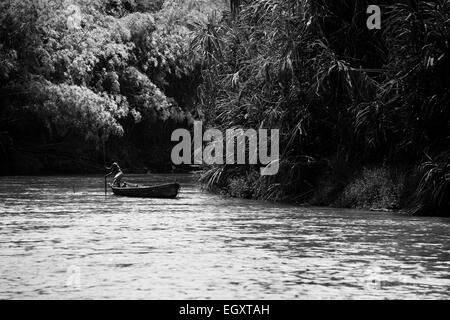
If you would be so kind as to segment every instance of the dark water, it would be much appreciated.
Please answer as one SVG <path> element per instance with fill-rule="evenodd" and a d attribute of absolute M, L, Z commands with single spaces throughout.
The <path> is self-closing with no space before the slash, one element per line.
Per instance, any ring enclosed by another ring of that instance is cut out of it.
<path fill-rule="evenodd" d="M 316 208 L 303 208 L 237 199 L 229 199 L 201 192 L 194 182 L 193 176 L 134 176 L 129 179 L 135 182 L 149 182 L 177 180 L 182 184 L 181 198 L 172 200 L 133 199 L 104 195 L 102 177 L 0 177 L 0 299 L 48 298 L 201 299 L 366 299 L 450 298 L 450 220 L 435 218 L 414 218 L 391 214 Z"/>

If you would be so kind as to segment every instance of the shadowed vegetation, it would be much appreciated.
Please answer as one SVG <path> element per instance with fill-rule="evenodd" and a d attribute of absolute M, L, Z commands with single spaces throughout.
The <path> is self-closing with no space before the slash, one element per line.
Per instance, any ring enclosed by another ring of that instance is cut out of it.
<path fill-rule="evenodd" d="M 411 207 L 415 213 L 448 215 L 449 211 L 450 85 L 450 5 L 448 1 L 380 1 L 322 0 L 317 1 L 271 0 L 240 1 L 240 6 L 222 18 L 211 17 L 200 29 L 192 45 L 201 59 L 203 82 L 199 90 L 199 99 L 206 121 L 212 126 L 220 128 L 279 128 L 281 132 L 280 150 L 282 151 L 280 173 L 274 177 L 255 177 L 256 167 L 214 166 L 205 173 L 203 179 L 207 187 L 226 190 L 233 195 L 250 195 L 272 200 L 293 200 L 313 203 L 320 198 L 319 204 L 339 203 L 349 206 L 376 207 Z M 382 9 L 382 30 L 369 30 L 366 26 L 367 6 L 377 3 Z M 248 184 L 238 179 L 250 180 Z M 364 167 L 375 168 L 368 171 Z"/>

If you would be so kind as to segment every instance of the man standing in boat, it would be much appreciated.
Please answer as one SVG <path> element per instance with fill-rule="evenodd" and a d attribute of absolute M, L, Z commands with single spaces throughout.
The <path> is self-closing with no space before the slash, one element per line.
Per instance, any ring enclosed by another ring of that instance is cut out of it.
<path fill-rule="evenodd" d="M 121 187 L 121 182 L 123 177 L 123 173 L 118 164 L 116 163 L 118 162 L 114 162 L 111 166 L 112 167 L 106 167 L 105 169 L 111 171 L 105 176 L 107 177 L 113 175 L 114 175 L 114 179 L 112 185 L 114 186 Z"/>

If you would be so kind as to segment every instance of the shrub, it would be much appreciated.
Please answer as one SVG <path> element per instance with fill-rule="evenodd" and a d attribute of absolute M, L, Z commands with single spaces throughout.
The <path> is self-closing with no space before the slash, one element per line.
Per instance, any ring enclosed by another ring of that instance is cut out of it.
<path fill-rule="evenodd" d="M 364 168 L 362 172 L 352 181 L 346 186 L 339 200 L 339 204 L 345 207 L 379 209 L 394 209 L 399 207 L 399 203 L 402 191 L 402 179 L 398 177 L 394 177 L 388 168 Z"/>
<path fill-rule="evenodd" d="M 446 216 L 450 215 L 450 152 L 442 154 L 435 159 L 431 159 L 420 166 L 420 169 L 422 177 L 416 194 L 417 198 L 416 206 L 413 211 L 415 214 L 422 215 L 435 215 Z"/>

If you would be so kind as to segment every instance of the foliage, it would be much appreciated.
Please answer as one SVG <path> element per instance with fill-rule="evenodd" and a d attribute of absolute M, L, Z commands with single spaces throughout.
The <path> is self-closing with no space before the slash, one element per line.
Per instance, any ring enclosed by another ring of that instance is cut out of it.
<path fill-rule="evenodd" d="M 198 82 L 195 73 L 195 63 L 189 58 L 189 44 L 193 34 L 191 25 L 204 19 L 206 12 L 215 8 L 213 3 L 202 9 L 205 1 L 185 0 L 150 1 L 136 0 L 12 0 L 0 2 L 0 96 L 4 97 L 0 122 L 9 124 L 3 128 L 14 146 L 24 139 L 23 132 L 17 128 L 32 120 L 41 127 L 34 127 L 30 135 L 47 136 L 40 143 L 49 144 L 63 140 L 82 145 L 86 142 L 85 148 L 93 147 L 100 151 L 102 144 L 105 140 L 122 141 L 124 145 L 133 145 L 139 135 L 153 135 L 166 136 L 166 132 L 157 132 L 153 130 L 168 130 L 174 125 L 186 126 L 194 110 L 193 93 Z M 143 139 L 139 139 L 140 144 L 135 146 L 134 153 L 146 148 L 156 148 L 155 141 L 150 145 Z M 13 116 L 20 117 L 13 122 L 5 122 Z M 26 152 L 26 146 L 16 145 Z M 158 142 L 167 145 L 169 141 Z"/>
<path fill-rule="evenodd" d="M 422 179 L 417 190 L 417 197 L 416 206 L 414 209 L 414 213 L 424 215 L 431 211 L 443 216 L 447 215 L 450 211 L 450 204 L 448 199 L 450 198 L 450 154 L 448 151 L 440 155 L 435 159 L 430 159 L 419 167 L 422 172 Z"/>
<path fill-rule="evenodd" d="M 403 181 L 399 181 L 393 177 L 389 169 L 383 168 L 364 168 L 361 174 L 358 176 L 346 186 L 339 201 L 341 206 L 348 207 L 382 209 L 393 209 L 398 208 L 402 191 L 402 185 Z"/>
<path fill-rule="evenodd" d="M 366 166 L 414 166 L 423 161 L 426 154 L 436 156 L 449 149 L 450 141 L 450 76 L 449 24 L 450 18 L 450 6 L 448 1 L 378 1 L 324 0 L 314 1 L 257 0 L 242 2 L 236 13 L 208 19 L 198 30 L 192 46 L 202 64 L 203 83 L 199 89 L 200 105 L 207 121 L 212 126 L 221 128 L 242 127 L 262 127 L 281 129 L 282 171 L 268 182 L 275 191 L 272 198 L 297 198 L 310 193 L 317 185 L 317 178 L 305 176 L 305 166 L 322 163 L 347 162 L 349 168 L 362 168 Z M 368 4 L 379 4 L 383 9 L 382 31 L 369 30 L 366 26 Z M 430 190 L 440 190 L 441 182 L 430 182 L 417 190 L 428 195 Z M 445 161 L 430 167 L 435 168 L 445 166 Z M 434 207 L 428 206 L 430 214 L 436 214 Z M 425 197 L 435 204 L 437 197 Z M 225 175 L 230 168 L 222 168 L 221 174 Z M 448 206 L 449 197 L 444 197 L 442 201 Z M 432 180 L 442 181 L 442 174 Z"/>

